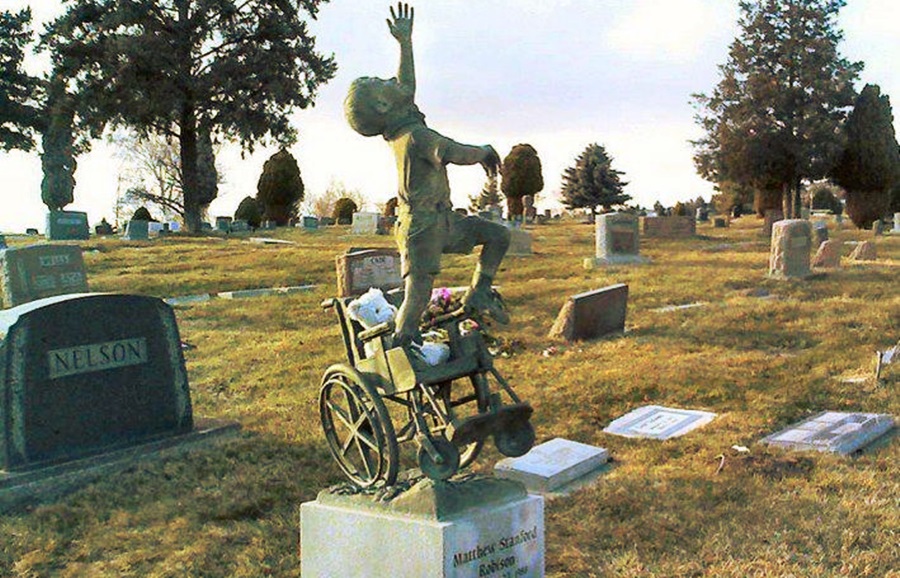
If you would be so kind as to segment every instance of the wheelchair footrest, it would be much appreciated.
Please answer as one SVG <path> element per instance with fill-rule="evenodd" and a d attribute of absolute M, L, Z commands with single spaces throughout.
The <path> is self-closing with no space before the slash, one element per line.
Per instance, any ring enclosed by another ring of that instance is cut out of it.
<path fill-rule="evenodd" d="M 478 414 L 464 418 L 453 424 L 448 429 L 448 437 L 455 446 L 461 447 L 476 441 L 483 440 L 499 431 L 510 429 L 515 429 L 527 424 L 533 412 L 533 408 L 528 403 L 516 403 L 502 406 L 493 411 Z"/>

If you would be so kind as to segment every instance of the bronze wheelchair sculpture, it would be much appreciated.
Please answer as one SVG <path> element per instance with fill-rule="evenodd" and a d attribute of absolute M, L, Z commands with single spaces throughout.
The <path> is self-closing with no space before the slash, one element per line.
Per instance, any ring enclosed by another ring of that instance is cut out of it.
<path fill-rule="evenodd" d="M 447 332 L 450 356 L 446 362 L 433 366 L 426 365 L 410 348 L 392 346 L 393 321 L 365 329 L 348 315 L 347 306 L 353 297 L 327 299 L 321 306 L 337 311 L 348 362 L 329 366 L 322 379 L 319 400 L 320 418 L 331 453 L 346 476 L 357 486 L 364 488 L 395 483 L 399 470 L 401 444 L 416 443 L 418 468 L 431 479 L 446 480 L 473 462 L 487 439 L 492 437 L 499 453 L 514 458 L 527 453 L 535 442 L 535 433 L 530 421 L 532 407 L 521 400 L 493 365 L 492 357 L 478 328 L 461 329 L 460 325 L 469 317 L 461 308 L 432 320 L 431 325 Z"/>

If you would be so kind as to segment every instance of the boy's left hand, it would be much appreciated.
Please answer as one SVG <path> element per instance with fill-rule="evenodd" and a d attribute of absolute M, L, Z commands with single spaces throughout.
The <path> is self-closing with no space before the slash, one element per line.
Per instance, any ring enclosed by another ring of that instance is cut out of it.
<path fill-rule="evenodd" d="M 481 148 L 484 152 L 484 157 L 480 162 L 486 173 L 490 177 L 496 176 L 499 170 L 501 163 L 499 155 L 491 145 L 485 145 Z"/>

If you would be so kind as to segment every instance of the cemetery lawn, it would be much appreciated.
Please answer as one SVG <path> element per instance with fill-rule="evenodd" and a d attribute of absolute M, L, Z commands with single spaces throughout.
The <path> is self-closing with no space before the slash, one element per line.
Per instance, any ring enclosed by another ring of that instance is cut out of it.
<path fill-rule="evenodd" d="M 489 329 L 507 341 L 509 356 L 497 359 L 498 369 L 533 406 L 538 443 L 560 437 L 607 448 L 615 461 L 596 485 L 546 503 L 546 576 L 900 576 L 900 442 L 895 438 L 851 458 L 815 453 L 790 453 L 756 443 L 766 435 L 823 410 L 900 414 L 900 367 L 887 367 L 882 384 L 874 382 L 874 352 L 895 345 L 900 335 L 900 235 L 877 238 L 878 261 L 854 264 L 807 281 L 767 280 L 768 243 L 760 235 L 762 220 L 745 216 L 724 230 L 700 223 L 697 238 L 684 240 L 641 239 L 641 251 L 652 263 L 584 270 L 581 261 L 593 253 L 593 227 L 569 221 L 533 227 L 535 256 L 508 258 L 497 280 L 513 316 L 513 325 Z M 176 308 L 189 374 L 195 416 L 236 420 L 243 427 L 239 435 L 160 460 L 141 462 L 54 502 L 0 517 L 0 576 L 284 577 L 300 575 L 299 505 L 343 479 L 325 444 L 316 407 L 319 381 L 327 366 L 344 360 L 335 316 L 318 305 L 335 292 L 335 255 L 351 246 L 393 246 L 391 237 L 351 237 L 346 226 L 320 231 L 280 230 L 272 234 L 297 245 L 259 245 L 232 238 L 172 237 L 144 244 L 102 239 L 83 243 L 90 290 L 130 292 L 166 297 L 264 287 L 317 284 L 313 291 L 282 296 L 215 300 Z M 630 285 L 625 336 L 575 344 L 551 341 L 546 336 L 566 296 L 618 283 Z M 718 418 L 701 429 L 668 441 L 627 439 L 602 433 L 603 426 L 637 407 L 652 404 L 717 412 Z M 473 256 L 445 256 L 440 285 L 465 285 L 475 261 Z M 871 233 L 830 226 L 830 237 L 852 242 L 871 238 Z M 500 456 L 490 443 L 475 468 L 486 473 Z M 697 302 L 706 306 L 663 312 L 654 309 Z"/>

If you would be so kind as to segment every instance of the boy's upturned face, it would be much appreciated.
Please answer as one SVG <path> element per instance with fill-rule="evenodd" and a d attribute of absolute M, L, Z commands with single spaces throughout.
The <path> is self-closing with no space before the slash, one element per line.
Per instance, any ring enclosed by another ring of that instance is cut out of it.
<path fill-rule="evenodd" d="M 396 77 L 388 79 L 376 79 L 378 82 L 373 87 L 377 96 L 392 105 L 391 108 L 396 109 L 400 106 L 408 105 L 413 103 L 413 94 L 408 88 L 400 83 Z"/>

